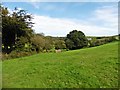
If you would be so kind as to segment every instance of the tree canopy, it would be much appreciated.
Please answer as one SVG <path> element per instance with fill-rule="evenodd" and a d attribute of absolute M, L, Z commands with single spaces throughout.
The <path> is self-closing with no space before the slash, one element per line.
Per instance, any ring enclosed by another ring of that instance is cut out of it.
<path fill-rule="evenodd" d="M 31 22 L 32 16 L 28 14 L 27 14 L 25 10 L 19 10 L 16 8 L 15 8 L 13 13 L 12 14 L 10 13 L 9 12 L 7 8 L 3 7 L 2 8 L 2 43 L 4 47 L 3 52 L 9 53 L 10 52 L 14 49 L 15 49 L 15 46 L 16 44 L 20 39 L 17 38 L 24 37 L 28 39 L 30 38 L 33 31 L 31 28 L 33 23 Z"/>
<path fill-rule="evenodd" d="M 68 34 L 67 35 L 66 39 L 65 42 L 66 40 L 66 45 L 68 49 L 79 49 L 84 47 L 88 45 L 88 41 L 86 37 L 85 38 L 85 34 L 81 31 L 74 30 L 72 31 Z"/>

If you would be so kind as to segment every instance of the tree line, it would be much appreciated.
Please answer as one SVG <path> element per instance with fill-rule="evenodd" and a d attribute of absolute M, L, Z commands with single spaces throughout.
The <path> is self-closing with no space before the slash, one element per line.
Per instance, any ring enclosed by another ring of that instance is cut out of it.
<path fill-rule="evenodd" d="M 75 30 L 74 30 L 67 35 L 67 37 L 60 37 L 44 36 L 45 35 L 41 33 L 37 34 L 36 34 L 32 28 L 34 23 L 32 21 L 33 18 L 31 14 L 29 14 L 24 10 L 20 10 L 16 8 L 13 11 L 13 13 L 10 13 L 6 7 L 4 7 L 0 6 L 2 9 L 2 14 L 1 12 L 2 20 L 2 50 L 3 54 L 9 54 L 14 53 L 11 55 L 21 54 L 26 55 L 24 54 L 34 53 L 47 52 L 51 52 L 55 50 L 56 49 L 68 49 L 66 50 L 73 49 L 78 49 L 83 47 L 87 45 L 87 40 L 83 32 Z"/>
<path fill-rule="evenodd" d="M 33 16 L 24 10 L 20 10 L 16 8 L 14 9 L 13 13 L 10 13 L 6 7 L 0 6 L 0 7 L 2 11 L 1 15 L 2 17 L 2 50 L 3 56 L 7 57 L 11 57 L 12 58 L 24 56 L 29 55 L 36 53 L 45 52 L 53 52 L 57 49 L 67 50 L 71 50 L 83 48 L 88 46 L 88 43 L 90 43 L 92 47 L 93 42 L 90 42 L 82 31 L 80 31 L 74 30 L 70 32 L 70 33 L 65 36 L 67 37 L 60 37 L 44 36 L 44 34 L 42 33 L 38 33 L 36 34 L 32 28 L 34 23 L 32 22 Z"/>

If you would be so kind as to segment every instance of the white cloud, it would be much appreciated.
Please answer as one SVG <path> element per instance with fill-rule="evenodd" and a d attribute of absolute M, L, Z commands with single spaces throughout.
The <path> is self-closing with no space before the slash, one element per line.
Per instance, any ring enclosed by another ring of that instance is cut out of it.
<path fill-rule="evenodd" d="M 118 11 L 116 6 L 104 6 L 99 8 L 94 11 L 93 12 L 93 16 L 88 18 L 91 18 L 87 21 L 83 21 L 74 19 L 56 18 L 45 16 L 35 15 L 33 21 L 34 23 L 35 21 L 35 23 L 34 27 L 33 27 L 36 33 L 40 33 L 42 32 L 46 34 L 44 35 L 59 36 L 65 36 L 71 31 L 76 29 L 79 30 L 83 31 L 86 34 L 84 35 L 91 36 L 105 36 L 114 35 L 118 34 Z M 99 25 L 100 24 L 102 25 Z"/>
<path fill-rule="evenodd" d="M 18 7 L 20 8 L 16 8 L 19 10 L 23 10 L 25 9 Z"/>
<path fill-rule="evenodd" d="M 105 6 L 100 8 L 96 10 L 95 10 L 94 14 L 95 18 L 93 18 L 97 20 L 95 21 L 98 21 L 104 24 L 104 26 L 107 26 L 117 28 L 118 24 L 118 7 L 114 6 Z"/>
<path fill-rule="evenodd" d="M 41 2 L 29 2 L 29 4 L 31 4 L 34 8 L 39 9 L 41 9 L 47 11 L 58 11 L 58 9 L 60 13 L 61 12 L 65 11 L 65 7 L 60 7 L 55 4 L 48 4 L 43 2 L 39 3 Z M 35 0 L 33 0 L 33 1 L 34 1 Z"/>
<path fill-rule="evenodd" d="M 42 32 L 46 34 L 44 35 L 60 36 L 64 36 L 71 31 L 75 29 L 80 30 L 82 30 L 86 35 L 91 36 L 105 36 L 118 34 L 118 6 L 114 5 L 112 6 L 105 6 L 98 8 L 94 11 L 93 12 L 93 16 L 91 17 L 89 17 L 88 21 L 84 21 L 76 20 L 55 18 L 44 16 L 35 15 L 35 19 L 33 20 L 36 24 L 34 26 L 35 32 L 40 33 L 38 32 Z M 54 10 L 65 11 L 65 9 L 51 5 L 48 4 L 47 6 L 45 5 L 41 5 L 37 4 L 37 2 L 39 0 L 33 0 L 31 1 L 36 1 L 31 3 L 34 7 L 38 9 L 41 8 L 45 10 L 52 10 L 50 11 Z M 110 0 L 103 0 L 104 2 L 108 2 Z M 117 1 L 116 4 L 118 4 Z M 97 2 L 96 0 L 95 2 Z"/>
<path fill-rule="evenodd" d="M 36 3 L 38 2 L 29 2 L 32 6 L 33 4 L 33 8 L 34 6 L 37 10 L 38 9 L 41 7 Z"/>
<path fill-rule="evenodd" d="M 71 31 L 76 29 L 79 30 L 83 31 L 86 34 L 84 35 L 91 36 L 105 36 L 117 34 L 117 29 L 115 32 L 115 29 L 110 27 L 104 27 L 98 26 L 93 24 L 93 25 L 88 23 L 84 24 L 86 23 L 83 24 L 81 20 L 81 22 L 75 22 L 79 20 L 66 19 L 54 18 L 46 16 L 35 15 L 33 21 L 34 23 L 35 21 L 35 24 L 33 28 L 34 29 L 36 33 L 41 33 L 41 32 L 45 34 L 45 35 L 56 36 L 65 36 Z"/>
<path fill-rule="evenodd" d="M 14 12 L 9 8 L 7 8 L 10 14 L 12 14 Z"/>
<path fill-rule="evenodd" d="M 33 22 L 35 23 L 33 29 L 34 29 L 36 33 L 44 33 L 45 35 L 56 36 L 65 36 L 71 31 L 76 29 L 79 30 L 83 31 L 86 34 L 84 35 L 91 36 L 105 36 L 118 34 L 118 14 L 117 7 L 113 6 L 106 6 L 99 8 L 94 11 L 93 12 L 93 16 L 88 18 L 92 18 L 91 20 L 85 21 L 78 20 L 74 19 L 56 18 L 46 16 L 34 15 L 34 17 Z M 98 22 L 102 24 L 102 26 L 97 24 Z M 8 8 L 11 13 L 13 11 Z M 19 10 L 21 9 L 23 8 L 19 8 Z"/>

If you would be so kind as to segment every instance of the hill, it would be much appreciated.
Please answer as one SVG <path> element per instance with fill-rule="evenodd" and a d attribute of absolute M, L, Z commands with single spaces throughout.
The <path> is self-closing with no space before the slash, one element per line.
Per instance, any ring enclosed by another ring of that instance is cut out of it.
<path fill-rule="evenodd" d="M 95 47 L 77 50 L 68 51 L 59 53 L 43 53 L 27 57 L 20 58 L 9 60 L 3 61 L 2 65 L 3 71 L 3 88 L 92 88 L 90 87 L 99 88 L 113 88 L 118 87 L 118 42 L 115 42 L 111 43 Z"/>

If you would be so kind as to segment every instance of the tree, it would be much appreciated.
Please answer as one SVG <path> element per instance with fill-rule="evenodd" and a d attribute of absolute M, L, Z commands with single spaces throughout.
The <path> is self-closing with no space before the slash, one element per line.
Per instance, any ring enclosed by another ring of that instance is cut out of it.
<path fill-rule="evenodd" d="M 68 34 L 67 35 L 66 40 L 65 40 L 67 48 L 70 49 L 79 49 L 84 47 L 88 45 L 88 41 L 83 32 L 75 30 L 74 30 Z"/>
<path fill-rule="evenodd" d="M 41 50 L 42 52 L 45 46 L 45 39 L 43 37 L 38 35 L 33 35 L 35 36 L 31 37 L 31 41 L 33 49 L 34 49 L 38 54 Z"/>
<path fill-rule="evenodd" d="M 65 41 L 63 40 L 56 40 L 55 43 L 55 49 L 65 49 L 66 47 Z"/>
<path fill-rule="evenodd" d="M 27 50 L 26 49 L 25 45 L 30 45 L 28 43 L 28 39 L 24 37 L 19 37 L 16 42 L 15 49 L 17 52 L 23 51 Z M 29 47 L 27 51 L 30 51 Z"/>
<path fill-rule="evenodd" d="M 72 49 L 74 46 L 74 42 L 71 40 L 67 38 L 65 40 L 66 46 L 68 49 Z"/>
<path fill-rule="evenodd" d="M 33 31 L 31 28 L 33 23 L 31 21 L 32 18 L 31 15 L 28 15 L 25 10 L 18 10 L 16 7 L 13 13 L 12 14 L 8 12 L 10 11 L 7 10 L 7 8 L 2 7 L 2 42 L 4 47 L 3 52 L 8 53 L 9 53 L 16 48 L 13 48 L 18 44 L 16 44 L 17 42 L 15 41 L 19 41 L 17 39 L 21 37 L 27 38 L 30 42 L 31 33 L 32 35 Z M 9 47 L 11 48 L 8 48 Z"/>
<path fill-rule="evenodd" d="M 48 50 L 52 49 L 54 47 L 53 43 L 54 44 L 51 36 L 46 36 L 45 39 L 45 45 L 44 49 L 48 52 Z"/>

